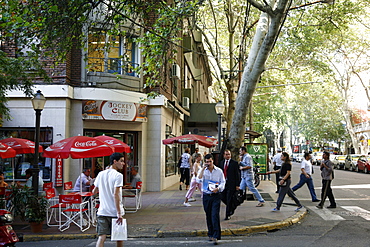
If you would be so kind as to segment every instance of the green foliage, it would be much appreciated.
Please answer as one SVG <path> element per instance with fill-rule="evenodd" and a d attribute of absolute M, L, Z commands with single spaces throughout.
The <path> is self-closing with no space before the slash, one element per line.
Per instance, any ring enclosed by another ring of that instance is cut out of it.
<path fill-rule="evenodd" d="M 21 220 L 26 220 L 30 222 L 43 222 L 46 218 L 46 211 L 48 206 L 48 202 L 46 198 L 42 196 L 35 195 L 32 189 L 27 187 L 20 188 L 15 185 L 11 187 L 12 192 L 11 197 L 11 202 L 14 207 L 14 216 L 20 216 Z"/>

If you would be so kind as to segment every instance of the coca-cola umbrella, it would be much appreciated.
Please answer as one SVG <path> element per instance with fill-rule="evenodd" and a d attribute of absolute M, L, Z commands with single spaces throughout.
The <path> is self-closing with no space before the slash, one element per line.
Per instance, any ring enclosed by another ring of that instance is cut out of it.
<path fill-rule="evenodd" d="M 10 147 L 14 150 L 15 150 L 16 154 L 20 154 L 33 153 L 35 152 L 35 144 L 34 142 L 27 139 L 17 138 L 10 137 L 2 140 L 0 140 L 0 143 L 4 144 Z M 14 160 L 13 158 L 11 164 L 12 162 L 13 178 L 13 183 L 15 179 L 14 174 Z M 41 145 L 39 145 L 39 153 L 43 153 L 43 149 Z"/>
<path fill-rule="evenodd" d="M 1 140 L 0 141 L 0 142 L 7 145 L 12 148 L 16 151 L 16 154 L 20 154 L 33 153 L 35 152 L 35 143 L 29 140 L 20 138 L 15 138 L 12 137 Z M 41 145 L 39 145 L 39 153 L 43 153 L 43 149 Z"/>
<path fill-rule="evenodd" d="M 16 155 L 16 151 L 12 148 L 5 144 L 1 143 L 0 144 L 0 158 L 4 159 L 9 158 L 15 157 Z"/>
<path fill-rule="evenodd" d="M 113 137 L 108 136 L 104 135 L 100 136 L 93 137 L 99 140 L 103 141 L 111 146 L 115 148 L 115 152 L 119 152 L 120 153 L 124 152 L 127 153 L 131 153 L 131 148 L 125 143 Z"/>
<path fill-rule="evenodd" d="M 193 144 L 197 143 L 202 146 L 209 147 L 207 148 L 213 147 L 217 145 L 217 139 L 210 137 L 203 136 L 194 134 L 188 134 L 184 135 L 167 139 L 161 141 L 165 145 L 176 143 L 183 144 Z"/>
<path fill-rule="evenodd" d="M 113 147 L 102 141 L 92 137 L 80 136 L 75 136 L 73 137 L 67 138 L 59 141 L 53 144 L 44 150 L 43 156 L 49 158 L 59 158 L 66 159 L 70 157 L 74 159 L 90 158 L 95 157 L 99 157 L 111 155 L 115 151 L 114 147 Z M 80 179 L 81 184 L 80 185 L 80 192 L 82 192 L 82 179 Z M 81 174 L 82 172 L 82 159 L 80 162 Z"/>

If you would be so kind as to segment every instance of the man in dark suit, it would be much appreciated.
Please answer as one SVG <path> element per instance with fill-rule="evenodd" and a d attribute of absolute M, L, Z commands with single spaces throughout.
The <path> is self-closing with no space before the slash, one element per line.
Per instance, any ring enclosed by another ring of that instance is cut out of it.
<path fill-rule="evenodd" d="M 237 206 L 233 199 L 233 197 L 237 190 L 239 190 L 239 187 L 241 179 L 239 166 L 238 162 L 232 159 L 231 158 L 231 151 L 226 149 L 223 156 L 224 158 L 219 165 L 222 170 L 223 170 L 226 181 L 225 189 L 224 190 L 221 195 L 221 199 L 226 206 L 226 215 L 225 220 L 229 220 Z"/>

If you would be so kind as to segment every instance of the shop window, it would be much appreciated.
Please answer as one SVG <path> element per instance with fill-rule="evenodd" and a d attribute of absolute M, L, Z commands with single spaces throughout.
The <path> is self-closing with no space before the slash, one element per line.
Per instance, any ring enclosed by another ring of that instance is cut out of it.
<path fill-rule="evenodd" d="M 26 177 L 25 175 L 25 171 L 30 168 L 33 168 L 34 157 L 34 153 L 30 153 L 28 154 L 17 154 L 17 156 L 13 158 L 5 159 L 0 159 L 0 170 L 4 171 L 4 176 L 6 181 L 13 181 L 13 179 L 17 181 L 25 181 Z M 4 139 L 10 137 L 27 139 L 33 141 L 34 141 L 35 132 L 35 128 L 0 128 L 0 139 Z M 39 167 L 40 171 L 39 175 L 42 177 L 44 182 L 51 181 L 52 167 L 52 160 L 49 158 L 44 158 L 40 153 L 39 160 Z M 40 127 L 40 145 L 45 149 L 52 144 L 53 128 L 49 127 Z"/>
<path fill-rule="evenodd" d="M 165 145 L 165 175 L 166 177 L 174 175 L 177 173 L 177 163 L 179 159 L 178 149 L 177 146 L 173 145 Z"/>
<path fill-rule="evenodd" d="M 88 38 L 88 67 L 89 71 L 111 73 L 132 76 L 138 77 L 138 74 L 133 70 L 138 67 L 140 63 L 140 52 L 134 38 L 130 38 L 126 37 L 110 35 L 103 31 L 90 31 Z"/>

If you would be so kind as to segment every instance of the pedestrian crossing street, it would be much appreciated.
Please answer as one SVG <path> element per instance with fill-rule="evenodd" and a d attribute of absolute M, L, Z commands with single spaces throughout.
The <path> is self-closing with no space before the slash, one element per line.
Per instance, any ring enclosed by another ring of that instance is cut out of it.
<path fill-rule="evenodd" d="M 321 209 L 316 208 L 316 206 L 308 206 L 307 208 L 320 216 L 323 220 L 330 221 L 340 221 L 345 220 L 347 219 L 343 217 L 346 216 L 355 216 L 360 217 L 366 220 L 370 220 L 370 211 L 369 211 L 357 206 L 342 206 L 338 207 L 335 209 L 329 209 L 325 208 Z M 339 210 L 342 209 L 344 210 Z"/>

